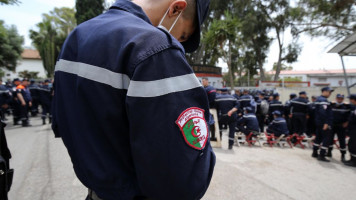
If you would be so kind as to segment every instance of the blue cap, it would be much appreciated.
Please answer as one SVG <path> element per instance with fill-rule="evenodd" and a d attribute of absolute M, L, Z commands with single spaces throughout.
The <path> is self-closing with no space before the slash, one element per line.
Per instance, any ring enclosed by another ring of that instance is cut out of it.
<path fill-rule="evenodd" d="M 47 79 L 43 82 L 48 83 L 51 81 L 48 79 Z"/>
<path fill-rule="evenodd" d="M 280 111 L 276 110 L 277 111 L 272 112 L 273 115 L 280 116 L 282 115 Z"/>
<path fill-rule="evenodd" d="M 227 88 L 223 88 L 219 90 L 222 92 L 228 92 L 228 89 Z"/>
<path fill-rule="evenodd" d="M 339 94 L 338 95 L 337 93 L 336 98 L 342 98 L 342 99 L 346 96 Z"/>
<path fill-rule="evenodd" d="M 354 100 L 356 100 L 356 94 L 352 94 L 347 98 Z"/>
<path fill-rule="evenodd" d="M 185 50 L 187 53 L 191 53 L 198 49 L 200 42 L 200 38 L 201 26 L 205 20 L 208 15 L 209 11 L 210 0 L 196 0 L 196 8 L 197 18 L 198 22 L 195 31 L 187 41 L 181 43 L 185 49 Z"/>
<path fill-rule="evenodd" d="M 13 82 L 20 81 L 20 79 L 19 78 L 15 78 L 14 80 L 13 78 Z"/>
<path fill-rule="evenodd" d="M 321 92 L 328 91 L 333 92 L 334 90 L 329 87 L 325 87 L 324 88 L 323 87 L 321 91 L 323 91 Z"/>
<path fill-rule="evenodd" d="M 308 94 L 304 91 L 302 91 L 298 93 L 300 94 L 298 95 L 306 95 Z"/>
<path fill-rule="evenodd" d="M 294 93 L 291 93 L 290 96 L 291 97 L 295 97 L 298 96 Z"/>
<path fill-rule="evenodd" d="M 250 107 L 244 107 L 244 110 L 248 112 L 248 113 L 252 113 L 254 110 Z"/>
<path fill-rule="evenodd" d="M 274 92 L 273 97 L 277 97 L 280 96 L 279 93 L 275 93 Z"/>

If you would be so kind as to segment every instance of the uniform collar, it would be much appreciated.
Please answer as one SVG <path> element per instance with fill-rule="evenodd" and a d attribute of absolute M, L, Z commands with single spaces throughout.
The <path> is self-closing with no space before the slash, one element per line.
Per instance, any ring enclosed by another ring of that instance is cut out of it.
<path fill-rule="evenodd" d="M 134 3 L 130 0 L 118 0 L 109 8 L 112 9 L 118 9 L 126 11 L 133 14 L 138 17 L 142 19 L 148 23 L 152 25 L 152 24 L 150 20 L 141 7 Z"/>

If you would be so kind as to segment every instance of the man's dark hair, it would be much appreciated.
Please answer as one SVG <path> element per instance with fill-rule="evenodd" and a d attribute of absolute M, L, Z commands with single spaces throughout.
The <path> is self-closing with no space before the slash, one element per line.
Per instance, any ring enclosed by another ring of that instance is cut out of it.
<path fill-rule="evenodd" d="M 205 77 L 201 79 L 204 80 L 209 81 L 209 79 Z"/>
<path fill-rule="evenodd" d="M 191 19 L 195 22 L 197 17 L 196 10 L 197 5 L 196 0 L 186 0 L 187 4 L 187 6 L 183 13 L 183 17 L 186 19 Z"/>

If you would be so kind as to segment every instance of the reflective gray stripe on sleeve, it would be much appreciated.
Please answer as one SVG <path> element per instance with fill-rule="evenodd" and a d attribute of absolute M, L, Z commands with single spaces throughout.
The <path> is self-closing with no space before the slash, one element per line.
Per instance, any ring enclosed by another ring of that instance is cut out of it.
<path fill-rule="evenodd" d="M 130 82 L 130 80 L 128 76 L 124 74 L 113 72 L 109 70 L 99 67 L 96 66 L 83 63 L 64 60 L 60 59 L 57 63 L 56 65 L 55 72 L 59 71 L 77 75 L 78 76 L 97 82 L 108 85 L 114 88 L 121 89 L 128 89 Z"/>
<path fill-rule="evenodd" d="M 237 101 L 237 99 L 231 98 L 224 98 L 220 99 L 218 99 L 214 100 L 217 102 L 224 101 Z"/>
<path fill-rule="evenodd" d="M 189 74 L 185 75 L 179 76 L 158 80 L 152 81 L 131 81 L 128 90 L 127 96 L 132 97 L 156 97 L 165 95 L 177 92 L 186 91 L 192 89 L 197 88 L 202 86 L 199 81 L 195 75 L 196 74 Z"/>

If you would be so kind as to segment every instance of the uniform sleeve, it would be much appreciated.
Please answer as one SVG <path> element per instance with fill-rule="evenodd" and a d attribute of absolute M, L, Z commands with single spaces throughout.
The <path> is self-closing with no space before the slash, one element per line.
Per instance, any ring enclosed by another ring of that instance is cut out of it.
<path fill-rule="evenodd" d="M 148 58 L 135 67 L 128 91 L 126 102 L 127 113 L 130 126 L 130 142 L 135 169 L 140 189 L 145 196 L 154 199 L 200 199 L 205 193 L 210 183 L 215 163 L 215 156 L 210 145 L 207 122 L 209 118 L 209 108 L 207 94 L 192 71 L 181 51 L 174 49 L 168 49 Z M 200 119 L 200 110 L 204 114 Z"/>

